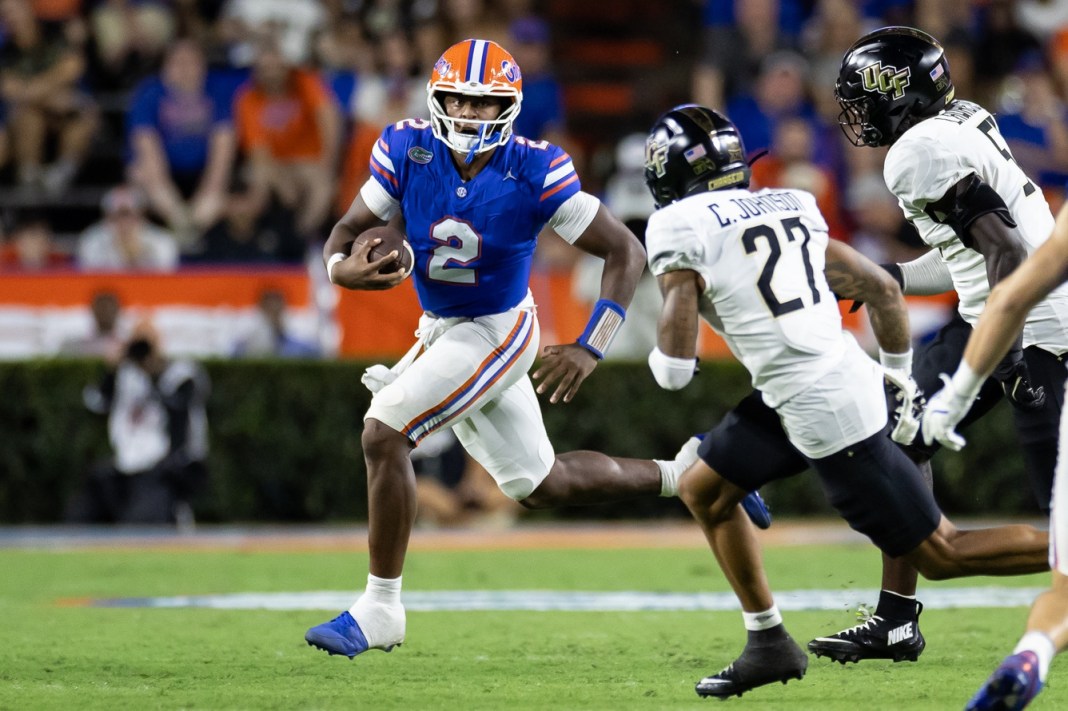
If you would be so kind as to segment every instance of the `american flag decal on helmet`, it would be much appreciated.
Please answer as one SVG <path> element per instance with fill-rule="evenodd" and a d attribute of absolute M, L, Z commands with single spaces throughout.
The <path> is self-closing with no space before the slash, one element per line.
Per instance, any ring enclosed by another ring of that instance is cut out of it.
<path fill-rule="evenodd" d="M 684 156 L 689 163 L 693 163 L 694 161 L 707 155 L 707 150 L 703 144 L 699 144 L 684 152 Z"/>

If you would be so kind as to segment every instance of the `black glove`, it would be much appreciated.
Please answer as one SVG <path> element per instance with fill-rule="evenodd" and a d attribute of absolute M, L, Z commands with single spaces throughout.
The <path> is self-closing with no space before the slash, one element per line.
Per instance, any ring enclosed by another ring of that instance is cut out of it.
<path fill-rule="evenodd" d="M 1044 387 L 1040 386 L 1036 387 L 1032 385 L 1028 368 L 1020 352 L 1016 351 L 1008 356 L 999 366 L 994 375 L 1001 385 L 1006 397 L 1013 406 L 1022 410 L 1037 410 L 1043 407 L 1046 399 Z"/>

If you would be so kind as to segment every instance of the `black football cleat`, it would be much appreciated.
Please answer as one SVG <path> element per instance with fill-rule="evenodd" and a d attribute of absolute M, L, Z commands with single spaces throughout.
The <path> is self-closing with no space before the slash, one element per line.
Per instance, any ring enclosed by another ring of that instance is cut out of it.
<path fill-rule="evenodd" d="M 738 696 L 757 687 L 777 682 L 786 683 L 791 679 L 802 679 L 807 669 L 808 657 L 800 647 L 783 629 L 780 634 L 771 639 L 761 642 L 757 636 L 761 633 L 752 633 L 741 655 L 731 664 L 717 674 L 706 677 L 696 684 L 695 690 L 698 696 L 725 699 L 731 696 Z"/>
<path fill-rule="evenodd" d="M 925 648 L 925 641 L 918 625 L 918 617 L 923 608 L 922 603 L 917 602 L 917 614 L 915 619 L 893 619 L 869 614 L 863 609 L 859 614 L 866 617 L 863 622 L 833 635 L 814 639 L 807 645 L 809 651 L 819 657 L 828 657 L 843 664 L 869 659 L 888 659 L 894 661 L 916 661 Z"/>

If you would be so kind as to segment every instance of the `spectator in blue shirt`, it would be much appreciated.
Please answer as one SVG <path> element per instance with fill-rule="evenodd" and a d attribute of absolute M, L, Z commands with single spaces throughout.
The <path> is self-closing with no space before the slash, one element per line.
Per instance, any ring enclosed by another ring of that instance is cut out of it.
<path fill-rule="evenodd" d="M 144 188 L 151 210 L 164 219 L 187 251 L 201 234 L 221 217 L 225 205 L 236 149 L 235 135 L 231 120 L 232 95 L 228 84 L 209 74 L 203 51 L 194 41 L 182 40 L 169 47 L 160 75 L 146 80 L 136 90 L 127 117 L 130 148 L 130 172 L 132 181 Z"/>
<path fill-rule="evenodd" d="M 1068 178 L 1068 110 L 1058 94 L 1054 80 L 1041 53 L 1036 51 L 1025 54 L 1017 63 L 1012 80 L 1007 85 L 997 117 L 998 126 L 1015 160 L 1028 176 L 1034 177 L 1044 189 L 1058 191 Z"/>
<path fill-rule="evenodd" d="M 784 50 L 772 54 L 765 59 L 752 92 L 739 95 L 728 103 L 727 112 L 738 127 L 750 154 L 770 148 L 776 126 L 781 119 L 797 117 L 807 120 L 815 127 L 816 114 L 807 97 L 806 87 L 807 63 L 803 56 L 793 51 Z"/>
<path fill-rule="evenodd" d="M 693 71 L 692 80 L 692 98 L 695 103 L 719 109 L 725 108 L 731 99 L 753 92 L 764 58 L 778 51 L 797 48 L 795 38 L 779 28 L 782 8 L 780 0 L 751 0 L 730 2 L 731 19 L 724 24 L 715 18 L 724 16 L 725 9 L 712 7 L 727 4 L 716 0 L 709 0 L 705 19 L 706 25 L 702 41 L 703 48 Z M 743 136 L 747 147 L 751 149 L 748 136 Z"/>

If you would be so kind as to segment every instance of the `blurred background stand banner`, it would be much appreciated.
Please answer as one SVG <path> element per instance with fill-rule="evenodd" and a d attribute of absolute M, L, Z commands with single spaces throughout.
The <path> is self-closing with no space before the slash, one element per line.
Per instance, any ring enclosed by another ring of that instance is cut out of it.
<path fill-rule="evenodd" d="M 54 355 L 62 351 L 64 343 L 87 336 L 93 329 L 93 316 L 88 306 L 98 294 L 112 293 L 122 307 L 122 320 L 128 323 L 147 317 L 154 322 L 169 353 L 202 357 L 232 355 L 236 343 L 257 324 L 260 300 L 264 292 L 279 292 L 287 302 L 289 327 L 296 334 L 313 341 L 317 339 L 318 315 L 310 293 L 309 279 L 301 268 L 280 268 L 191 270 L 165 274 L 52 272 L 39 274 L 9 274 L 0 279 L 0 359 L 18 359 Z"/>
<path fill-rule="evenodd" d="M 10 360 L 55 355 L 63 351 L 63 344 L 88 337 L 93 328 L 92 311 L 87 307 L 99 294 L 110 293 L 118 299 L 126 322 L 148 316 L 154 322 L 169 353 L 198 357 L 233 356 L 241 350 L 241 344 L 260 323 L 265 293 L 283 299 L 289 335 L 300 341 L 318 345 L 318 354 L 355 358 L 397 358 L 410 348 L 421 311 L 414 288 L 409 281 L 388 292 L 351 292 L 338 289 L 336 303 L 326 304 L 314 297 L 315 281 L 303 267 L 257 267 L 188 268 L 169 273 L 81 273 L 65 270 L 28 274 L 6 274 L 0 281 L 0 359 Z M 533 275 L 532 282 L 544 342 L 566 342 L 581 332 L 590 308 L 575 291 L 571 271 L 543 270 Z M 731 358 L 724 342 L 705 326 L 701 336 L 701 358 Z M 927 320 L 932 309 L 940 315 L 950 304 L 933 296 L 909 300 L 918 319 Z M 847 315 L 845 323 L 863 345 L 872 341 L 864 311 Z"/>

